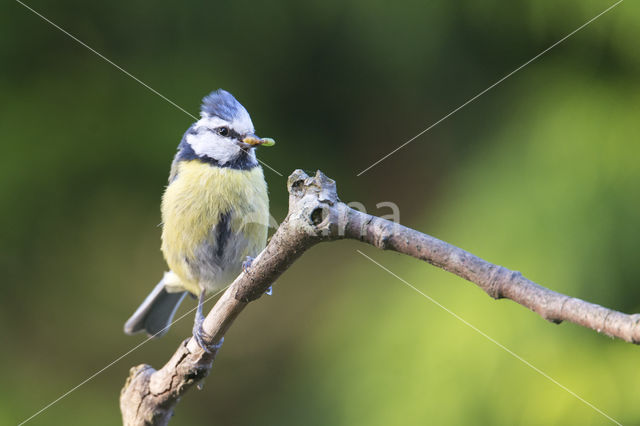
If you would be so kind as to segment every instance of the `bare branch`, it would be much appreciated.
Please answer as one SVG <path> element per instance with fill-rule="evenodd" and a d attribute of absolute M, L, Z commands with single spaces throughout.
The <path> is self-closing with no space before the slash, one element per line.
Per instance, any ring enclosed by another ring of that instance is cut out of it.
<path fill-rule="evenodd" d="M 393 250 L 425 261 L 474 283 L 495 299 L 504 298 L 510 299 L 555 323 L 568 321 L 636 344 L 640 342 L 639 314 L 628 315 L 555 292 L 530 281 L 520 273 L 486 261 L 457 247 L 399 224 L 352 209 L 338 199 L 335 182 L 318 171 L 315 177 L 309 177 L 302 170 L 297 170 L 288 178 L 289 202 L 289 213 L 266 247 L 253 262 L 250 270 L 240 275 L 217 302 L 205 319 L 203 329 L 211 337 L 206 343 L 213 349 L 211 354 L 205 353 L 192 338 L 185 340 L 167 364 L 157 371 L 146 364 L 132 368 L 121 394 L 120 403 L 124 425 L 167 425 L 181 396 L 208 375 L 218 348 L 214 345 L 220 341 L 235 319 L 248 303 L 260 297 L 307 249 L 320 242 L 342 239 L 355 239 L 385 250 Z"/>

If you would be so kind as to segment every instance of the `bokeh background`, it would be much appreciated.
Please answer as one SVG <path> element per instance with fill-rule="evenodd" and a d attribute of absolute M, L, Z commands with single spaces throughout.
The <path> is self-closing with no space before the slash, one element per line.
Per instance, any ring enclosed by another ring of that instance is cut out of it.
<path fill-rule="evenodd" d="M 606 1 L 328 1 L 98 2 L 29 0 L 32 7 L 195 115 L 202 97 L 219 86 L 233 92 L 251 113 L 260 135 L 275 137 L 279 144 L 258 154 L 286 177 L 293 169 L 320 170 L 337 180 L 342 200 L 362 202 L 372 214 L 389 214 L 376 203 L 393 200 L 401 209 L 401 223 L 439 237 L 554 289 L 626 312 L 640 312 L 640 284 L 637 279 L 640 203 L 640 89 L 640 6 L 626 1 L 361 177 L 357 173 L 609 6 Z M 638 347 L 568 324 L 556 326 L 509 301 L 493 301 L 472 284 L 413 259 L 346 241 L 314 248 L 278 281 L 273 295 L 254 302 L 234 324 L 202 391 L 193 391 L 178 405 L 173 425 L 239 425 L 610 424 L 609 420 L 495 345 L 354 251 L 360 249 L 623 424 L 640 424 Z M 160 278 L 165 267 L 160 251 L 159 203 L 176 145 L 192 119 L 14 1 L 0 4 L 0 276 L 0 424 L 17 424 L 144 340 L 122 334 L 123 323 Z M 111 425 L 119 423 L 118 396 L 130 367 L 145 362 L 159 368 L 191 330 L 191 314 L 160 339 L 145 344 L 28 423 L 35 425 Z M 285 179 L 267 170 L 274 217 L 280 220 L 287 214 Z M 195 306 L 189 299 L 179 313 Z"/>

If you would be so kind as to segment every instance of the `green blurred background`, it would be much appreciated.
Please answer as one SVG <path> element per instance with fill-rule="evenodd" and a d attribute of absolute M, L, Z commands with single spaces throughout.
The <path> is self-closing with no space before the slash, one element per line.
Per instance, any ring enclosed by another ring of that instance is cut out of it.
<path fill-rule="evenodd" d="M 220 86 L 232 92 L 250 111 L 259 134 L 276 138 L 277 147 L 260 151 L 259 157 L 286 176 L 295 168 L 320 169 L 337 181 L 342 200 L 362 202 L 372 214 L 388 214 L 377 202 L 392 201 L 400 206 L 402 223 L 450 242 L 556 290 L 627 312 L 640 312 L 640 287 L 637 278 L 640 200 L 640 132 L 640 5 L 623 3 L 361 177 L 357 173 L 612 4 L 602 1 L 334 1 L 100 2 L 30 0 L 28 4 L 190 112 L 197 113 L 201 97 Z M 239 425 L 610 424 L 607 418 L 522 363 L 354 251 L 360 249 L 623 424 L 640 424 L 638 347 L 568 324 L 556 326 L 509 301 L 493 301 L 473 285 L 414 259 L 346 241 L 314 248 L 278 281 L 273 296 L 260 298 L 235 322 L 203 390 L 190 392 L 178 406 L 172 425 L 228 424 Z M 0 305 L 0 424 L 17 424 L 145 339 L 122 334 L 123 323 L 160 278 L 165 266 L 160 252 L 159 203 L 176 145 L 193 120 L 15 2 L 0 4 L 0 138 L 0 266 L 2 274 Z M 145 362 L 159 368 L 191 330 L 191 314 L 162 337 L 139 348 L 28 423 L 35 425 L 111 425 L 119 423 L 118 395 L 130 367 Z M 274 216 L 280 221 L 287 212 L 285 178 L 266 170 Z M 189 299 L 180 312 L 195 306 Z"/>

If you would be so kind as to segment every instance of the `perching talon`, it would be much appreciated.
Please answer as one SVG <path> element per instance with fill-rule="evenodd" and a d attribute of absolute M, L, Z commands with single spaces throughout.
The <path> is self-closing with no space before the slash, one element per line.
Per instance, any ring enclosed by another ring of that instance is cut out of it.
<path fill-rule="evenodd" d="M 224 337 L 222 337 L 218 343 L 212 346 L 212 350 L 213 349 L 216 351 L 220 350 L 222 348 L 224 341 Z"/>
<path fill-rule="evenodd" d="M 246 256 L 245 260 L 242 264 L 242 266 L 244 273 L 247 273 L 251 266 L 254 260 L 254 258 L 249 256 Z"/>
<path fill-rule="evenodd" d="M 206 345 L 205 340 L 209 338 L 208 334 L 206 334 L 202 328 L 202 322 L 198 320 L 194 323 L 193 336 L 199 346 L 207 353 L 213 353 Z"/>
<path fill-rule="evenodd" d="M 273 290 L 271 285 L 265 292 L 266 295 L 271 296 L 273 294 Z"/>

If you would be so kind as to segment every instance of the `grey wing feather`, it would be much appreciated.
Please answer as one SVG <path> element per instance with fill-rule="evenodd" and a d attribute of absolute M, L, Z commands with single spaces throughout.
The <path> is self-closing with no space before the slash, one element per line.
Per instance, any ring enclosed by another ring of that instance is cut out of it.
<path fill-rule="evenodd" d="M 165 288 L 164 280 L 161 280 L 125 324 L 124 329 L 125 333 L 130 334 L 134 334 L 143 330 L 153 337 L 158 337 L 166 333 L 171 323 L 171 321 L 179 305 L 184 298 L 187 292 L 169 293 Z"/>

